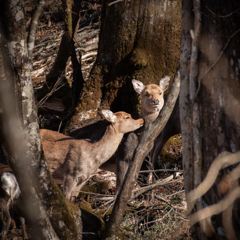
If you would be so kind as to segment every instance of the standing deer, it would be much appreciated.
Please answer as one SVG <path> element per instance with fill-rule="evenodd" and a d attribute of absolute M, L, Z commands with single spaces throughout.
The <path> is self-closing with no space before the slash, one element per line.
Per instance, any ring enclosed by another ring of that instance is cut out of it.
<path fill-rule="evenodd" d="M 158 157 L 162 150 L 162 149 L 169 138 L 177 134 L 181 133 L 180 115 L 179 102 L 179 97 L 178 97 L 175 104 L 173 111 L 166 125 L 162 131 L 155 140 L 154 143 L 154 148 L 152 149 L 151 160 L 154 167 L 154 169 L 156 169 L 160 168 L 159 164 Z"/>
<path fill-rule="evenodd" d="M 136 120 L 132 119 L 131 115 L 124 112 L 113 113 L 109 110 L 102 110 L 102 113 L 106 120 L 110 122 L 103 136 L 99 141 L 95 142 L 85 139 L 76 139 L 64 135 L 60 133 L 45 129 L 41 129 L 40 132 L 43 148 L 47 161 L 48 165 L 53 177 L 57 180 L 63 180 L 63 193 L 66 200 L 71 201 L 71 197 L 76 197 L 82 187 L 91 176 L 91 175 L 95 173 L 99 167 L 113 155 L 117 149 L 125 133 L 135 130 L 143 126 L 144 120 L 140 118 Z"/>
<path fill-rule="evenodd" d="M 116 191 L 118 192 L 124 179 L 126 173 L 130 162 L 132 160 L 134 152 L 139 142 L 140 137 L 143 132 L 148 126 L 151 123 L 156 119 L 158 115 L 164 104 L 164 92 L 168 87 L 170 79 L 168 75 L 160 80 L 159 85 L 153 84 L 145 85 L 139 81 L 135 80 L 132 81 L 135 90 L 141 97 L 141 111 L 140 116 L 144 119 L 145 123 L 144 128 L 131 133 L 125 134 L 125 135 L 115 155 L 116 156 L 117 174 L 117 178 Z M 149 151 L 151 151 L 153 144 Z"/>
<path fill-rule="evenodd" d="M 5 239 L 9 229 L 9 228 L 12 223 L 12 228 L 16 228 L 16 226 L 15 221 L 11 218 L 10 211 L 11 210 L 13 210 L 17 213 L 19 213 L 19 207 L 18 205 L 20 200 L 20 196 L 21 192 L 17 181 L 9 166 L 7 165 L 0 164 L 0 239 Z M 24 219 L 20 216 L 19 217 L 22 229 L 23 237 L 23 239 L 28 239 L 25 227 Z"/>
<path fill-rule="evenodd" d="M 133 156 L 134 151 L 139 142 L 139 138 L 146 127 L 157 118 L 158 115 L 164 104 L 164 91 L 168 88 L 170 77 L 166 76 L 160 80 L 159 85 L 155 84 L 150 84 L 145 86 L 143 83 L 137 80 L 132 80 L 133 88 L 142 98 L 141 103 L 141 112 L 140 117 L 142 117 L 145 122 L 144 127 L 131 133 L 125 134 L 121 143 L 118 149 L 114 155 L 107 161 L 100 166 L 100 169 L 107 170 L 111 171 L 116 173 L 117 177 L 117 183 L 116 190 L 118 191 L 122 183 L 129 164 Z M 94 123 L 80 128 L 72 127 L 69 132 L 69 135 L 80 139 L 87 136 L 93 141 L 98 140 L 102 135 L 107 124 L 102 121 L 93 120 Z"/>

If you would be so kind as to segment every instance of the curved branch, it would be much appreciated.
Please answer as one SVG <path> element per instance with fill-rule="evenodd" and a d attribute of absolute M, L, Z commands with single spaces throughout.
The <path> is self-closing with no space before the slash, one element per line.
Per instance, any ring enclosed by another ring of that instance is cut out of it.
<path fill-rule="evenodd" d="M 122 219 L 127 203 L 128 199 L 129 199 L 135 182 L 139 173 L 142 163 L 150 148 L 153 141 L 160 133 L 166 124 L 171 114 L 178 96 L 180 88 L 180 74 L 178 70 L 175 76 L 171 87 L 169 92 L 167 101 L 156 120 L 148 126 L 148 127 L 144 132 L 136 149 L 133 156 L 133 160 L 130 164 L 119 193 L 116 200 L 110 219 L 107 224 L 106 229 L 103 235 L 102 239 L 115 239 L 117 232 L 118 227 Z"/>
<path fill-rule="evenodd" d="M 191 191 L 187 196 L 188 208 L 188 212 L 190 213 L 194 206 L 195 200 L 204 195 L 211 187 L 214 183 L 217 177 L 220 170 L 229 166 L 240 162 L 240 150 L 238 153 L 232 154 L 228 152 L 224 152 L 220 154 L 219 155 L 213 162 L 210 167 L 208 172 L 203 182 L 196 188 Z"/>

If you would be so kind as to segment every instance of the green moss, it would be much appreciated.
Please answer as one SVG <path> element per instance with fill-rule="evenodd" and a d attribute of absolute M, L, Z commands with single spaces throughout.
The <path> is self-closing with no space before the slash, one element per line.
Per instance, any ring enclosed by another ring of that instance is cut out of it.
<path fill-rule="evenodd" d="M 152 83 L 158 84 L 163 75 L 168 75 L 173 79 L 179 64 L 180 54 L 181 26 L 181 0 L 169 1 L 169 7 L 166 12 L 161 12 L 161 8 L 151 9 L 151 5 L 145 14 L 139 12 L 136 18 L 132 18 L 123 8 L 124 13 L 131 21 L 123 21 L 122 17 L 111 13 L 110 9 L 105 2 L 102 7 L 102 23 L 100 32 L 101 40 L 101 47 L 95 64 L 92 70 L 90 79 L 85 84 L 79 102 L 78 106 L 75 110 L 75 116 L 84 111 L 99 109 L 103 108 L 115 111 L 124 111 L 135 114 L 140 113 L 140 104 L 136 107 L 138 100 L 132 88 L 131 79 L 135 78 L 141 81 L 146 85 Z M 147 13 L 155 12 L 157 16 L 164 15 L 164 17 L 155 17 L 151 16 Z M 79 118 L 73 117 L 69 125 L 73 125 Z M 153 25 L 149 23 L 153 21 Z M 100 106 L 97 105 L 100 101 Z"/>
<path fill-rule="evenodd" d="M 82 209 L 83 209 L 88 212 L 92 213 L 92 211 L 93 211 L 90 203 L 84 200 L 83 199 L 80 203 L 80 206 L 78 206 Z"/>
<path fill-rule="evenodd" d="M 109 186 L 109 182 L 107 181 L 99 181 L 97 182 L 87 186 L 84 186 L 82 189 L 82 191 L 88 192 L 97 193 L 105 194 L 106 192 L 107 190 L 108 192 Z"/>
<path fill-rule="evenodd" d="M 112 213 L 112 209 L 108 209 L 106 213 L 106 210 L 105 209 L 101 209 L 95 214 L 100 217 L 104 217 L 104 221 L 106 222 L 111 214 Z"/>
<path fill-rule="evenodd" d="M 177 136 L 172 136 L 166 143 L 163 148 L 160 154 L 160 156 L 162 160 L 162 161 L 167 162 L 172 162 L 176 158 L 175 154 L 172 153 L 167 150 L 170 145 L 174 145 L 179 148 L 181 148 L 182 144 L 182 139 L 178 138 L 175 137 Z"/>
<path fill-rule="evenodd" d="M 85 210 L 86 209 L 80 208 L 82 212 L 82 219 L 86 224 L 90 226 L 94 229 L 98 231 L 103 231 L 105 228 L 105 224 L 102 218 L 96 214 L 93 213 Z"/>
<path fill-rule="evenodd" d="M 65 239 L 78 239 L 78 233 L 76 224 L 73 216 L 74 212 L 79 211 L 79 207 L 73 206 L 66 202 L 60 189 L 55 182 L 52 177 L 50 173 L 47 169 L 44 170 L 47 170 L 48 172 L 47 176 L 49 177 L 48 181 L 49 183 L 47 187 L 48 191 L 44 191 L 45 195 L 44 194 L 44 198 L 47 208 L 49 209 L 53 208 L 54 209 L 49 216 L 50 218 L 51 223 L 56 233 L 60 238 L 61 235 Z M 60 226 L 59 222 L 64 222 L 64 226 Z M 42 158 L 44 159 L 44 155 Z"/>

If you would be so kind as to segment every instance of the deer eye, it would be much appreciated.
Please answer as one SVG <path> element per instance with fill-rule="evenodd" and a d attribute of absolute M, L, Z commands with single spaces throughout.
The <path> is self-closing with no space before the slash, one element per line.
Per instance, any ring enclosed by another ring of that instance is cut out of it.
<path fill-rule="evenodd" d="M 126 119 L 130 119 L 130 117 L 126 117 Z"/>
<path fill-rule="evenodd" d="M 145 94 L 146 97 L 149 97 L 150 95 L 147 91 Z"/>
<path fill-rule="evenodd" d="M 159 95 L 162 95 L 162 92 L 160 92 Z"/>

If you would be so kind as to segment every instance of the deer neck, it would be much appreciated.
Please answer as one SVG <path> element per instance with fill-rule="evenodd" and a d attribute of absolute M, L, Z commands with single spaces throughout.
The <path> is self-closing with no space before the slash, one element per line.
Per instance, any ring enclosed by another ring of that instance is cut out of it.
<path fill-rule="evenodd" d="M 153 113 L 148 112 L 143 109 L 141 111 L 140 118 L 141 116 L 144 120 L 144 129 L 146 129 L 150 123 L 151 123 L 158 117 L 159 113 L 159 111 L 157 111 Z"/>
<path fill-rule="evenodd" d="M 124 134 L 122 133 L 117 133 L 119 132 L 115 129 L 114 125 L 110 124 L 112 125 L 107 126 L 105 133 L 101 139 L 101 140 L 95 143 L 93 143 L 93 149 L 92 147 L 93 153 L 96 156 L 95 161 L 100 165 L 109 159 L 116 151 L 122 139 Z"/>

